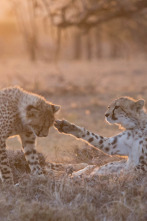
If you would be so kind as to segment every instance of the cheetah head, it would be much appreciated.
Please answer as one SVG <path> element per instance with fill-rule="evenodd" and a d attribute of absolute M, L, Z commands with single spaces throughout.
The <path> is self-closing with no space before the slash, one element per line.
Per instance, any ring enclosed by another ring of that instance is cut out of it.
<path fill-rule="evenodd" d="M 139 116 L 141 112 L 142 111 L 143 111 L 144 104 L 144 100 L 137 100 L 127 97 L 122 97 L 112 102 L 112 103 L 108 108 L 105 114 L 106 120 L 108 123 L 113 124 L 117 124 L 124 128 L 128 129 L 132 129 L 137 126 Z"/>
<path fill-rule="evenodd" d="M 29 125 L 37 136 L 40 137 L 45 137 L 47 136 L 49 132 L 49 128 L 54 124 L 55 118 L 55 113 L 57 113 L 60 108 L 60 106 L 52 104 L 48 102 L 43 101 L 41 102 L 40 102 L 36 105 L 35 106 L 31 105 L 27 106 L 26 110 L 26 114 L 27 120 Z"/>

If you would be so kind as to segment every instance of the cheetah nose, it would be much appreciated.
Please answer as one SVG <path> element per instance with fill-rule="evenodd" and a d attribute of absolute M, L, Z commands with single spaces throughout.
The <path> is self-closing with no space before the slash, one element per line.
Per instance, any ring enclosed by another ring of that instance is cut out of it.
<path fill-rule="evenodd" d="M 105 114 L 105 117 L 108 117 L 109 115 L 110 114 Z"/>

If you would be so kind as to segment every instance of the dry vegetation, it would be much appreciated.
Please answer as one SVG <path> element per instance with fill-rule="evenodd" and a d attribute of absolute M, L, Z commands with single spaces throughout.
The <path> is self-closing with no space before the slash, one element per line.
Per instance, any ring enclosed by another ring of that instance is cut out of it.
<path fill-rule="evenodd" d="M 42 181 L 34 177 L 31 177 L 28 173 L 28 168 L 21 152 L 14 154 L 13 152 L 9 152 L 9 157 L 15 180 L 15 181 L 19 181 L 19 186 L 5 186 L 0 184 L 1 191 L 0 194 L 0 208 L 1 220 L 8 220 L 15 221 L 19 220 L 28 221 L 43 221 L 55 220 L 72 221 L 76 220 L 81 221 L 89 220 L 93 221 L 100 220 L 135 220 L 143 221 L 147 219 L 146 212 L 146 201 L 147 193 L 145 188 L 147 180 L 145 176 L 138 174 L 120 175 L 119 177 L 115 176 L 103 176 L 90 179 L 89 178 L 83 179 L 78 178 L 75 179 L 65 173 L 59 176 L 56 170 L 56 176 L 54 171 L 49 171 L 46 175 L 46 180 Z M 41 159 L 44 167 L 45 160 L 41 154 Z M 15 163 L 19 161 L 20 164 Z"/>
<path fill-rule="evenodd" d="M 84 221 L 105 220 L 112 220 L 145 221 L 147 218 L 146 208 L 147 198 L 147 181 L 146 174 L 134 174 L 115 176 L 106 176 L 78 179 L 72 178 L 68 171 L 60 167 L 51 171 L 49 162 L 54 162 L 69 164 L 85 163 L 101 165 L 109 161 L 117 160 L 117 157 L 110 157 L 71 137 L 59 134 L 53 127 L 48 137 L 38 139 L 37 150 L 44 154 L 40 156 L 41 163 L 46 172 L 46 179 L 43 181 L 29 175 L 29 169 L 20 150 L 20 144 L 17 138 L 10 138 L 7 143 L 9 151 L 8 153 L 12 170 L 13 171 L 15 183 L 19 182 L 19 186 L 5 186 L 0 182 L 0 221 L 38 221 L 61 220 L 65 221 L 74 220 Z M 147 100 L 146 72 L 147 74 L 146 60 L 137 58 L 136 60 L 112 60 L 85 62 L 62 62 L 57 65 L 40 62 L 32 63 L 25 61 L 15 61 L 1 60 L 0 84 L 0 88 L 12 85 L 19 85 L 26 89 L 30 90 L 43 95 L 49 100 L 63 106 L 57 118 L 65 118 L 82 126 L 84 126 L 90 130 L 106 136 L 110 136 L 119 132 L 118 127 L 107 125 L 104 121 L 104 114 L 107 106 L 112 100 L 119 96 L 125 95 L 137 98 L 141 97 Z"/>

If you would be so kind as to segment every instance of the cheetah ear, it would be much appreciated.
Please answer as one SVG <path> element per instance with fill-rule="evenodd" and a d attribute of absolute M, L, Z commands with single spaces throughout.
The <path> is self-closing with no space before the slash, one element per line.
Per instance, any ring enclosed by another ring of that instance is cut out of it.
<path fill-rule="evenodd" d="M 37 117 L 39 112 L 39 111 L 35 106 L 31 105 L 29 105 L 26 109 L 27 113 L 27 117 Z"/>
<path fill-rule="evenodd" d="M 52 105 L 54 104 L 51 105 L 53 112 L 54 113 L 55 113 L 59 111 L 60 110 L 60 106 L 58 105 Z"/>
<path fill-rule="evenodd" d="M 137 111 L 143 108 L 144 104 L 144 100 L 137 100 L 139 101 L 135 102 L 135 106 Z"/>

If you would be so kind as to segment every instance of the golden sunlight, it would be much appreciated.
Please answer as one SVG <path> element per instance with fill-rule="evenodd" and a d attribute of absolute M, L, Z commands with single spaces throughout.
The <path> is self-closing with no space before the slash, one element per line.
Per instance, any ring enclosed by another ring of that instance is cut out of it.
<path fill-rule="evenodd" d="M 0 20 L 6 20 L 4 19 L 8 18 L 10 10 L 10 2 L 7 0 L 1 0 L 0 7 Z"/>

